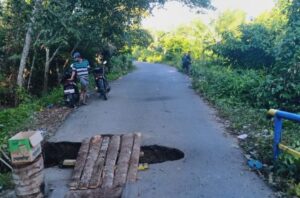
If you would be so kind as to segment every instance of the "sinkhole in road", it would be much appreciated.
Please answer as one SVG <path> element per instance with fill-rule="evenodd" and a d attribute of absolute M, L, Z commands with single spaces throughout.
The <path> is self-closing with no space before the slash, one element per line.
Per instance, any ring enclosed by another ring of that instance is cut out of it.
<path fill-rule="evenodd" d="M 54 166 L 60 166 L 65 159 L 76 159 L 78 152 L 80 148 L 81 144 L 80 142 L 47 142 L 43 144 L 43 153 L 45 166 L 46 168 Z M 184 153 L 178 149 L 157 145 L 151 145 L 147 146 L 141 146 L 141 155 L 139 161 L 141 163 L 155 164 L 156 163 L 162 163 L 162 162 L 178 160 L 184 158 Z"/>
<path fill-rule="evenodd" d="M 178 160 L 184 158 L 184 153 L 178 149 L 174 148 L 167 147 L 163 146 L 155 145 L 151 145 L 149 146 L 143 146 L 141 147 L 141 151 L 143 154 L 140 158 L 140 162 L 143 163 L 153 164 L 156 163 L 160 163 L 168 161 L 173 161 Z"/>

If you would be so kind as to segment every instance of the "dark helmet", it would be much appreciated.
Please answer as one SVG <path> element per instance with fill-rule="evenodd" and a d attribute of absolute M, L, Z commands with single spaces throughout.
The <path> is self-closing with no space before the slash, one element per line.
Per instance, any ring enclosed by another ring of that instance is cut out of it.
<path fill-rule="evenodd" d="M 81 56 L 79 52 L 74 52 L 73 55 L 74 60 L 76 58 L 82 57 Z"/>

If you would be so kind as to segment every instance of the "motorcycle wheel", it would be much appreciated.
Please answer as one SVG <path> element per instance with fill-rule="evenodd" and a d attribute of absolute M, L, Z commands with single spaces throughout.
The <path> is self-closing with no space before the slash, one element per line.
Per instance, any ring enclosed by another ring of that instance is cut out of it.
<path fill-rule="evenodd" d="M 107 100 L 107 92 L 104 90 L 106 90 L 105 85 L 103 80 L 99 80 L 98 83 L 98 87 L 100 91 L 100 95 L 103 96 L 104 100 Z"/>
<path fill-rule="evenodd" d="M 75 106 L 75 102 L 74 98 L 72 94 L 70 94 L 66 96 L 66 102 L 65 100 L 66 105 L 70 108 L 74 108 Z"/>

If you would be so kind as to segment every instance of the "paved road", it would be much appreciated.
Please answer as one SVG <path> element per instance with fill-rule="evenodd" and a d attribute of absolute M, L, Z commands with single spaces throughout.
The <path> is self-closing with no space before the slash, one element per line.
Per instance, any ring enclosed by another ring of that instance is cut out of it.
<path fill-rule="evenodd" d="M 185 153 L 185 157 L 181 160 L 150 165 L 150 169 L 138 174 L 139 180 L 134 186 L 134 191 L 138 193 L 140 198 L 197 198 L 201 197 L 210 198 L 234 198 L 273 197 L 272 192 L 256 174 L 248 170 L 245 161 L 234 137 L 227 135 L 222 125 L 216 121 L 215 112 L 190 88 L 191 82 L 189 78 L 177 72 L 174 68 L 159 64 L 137 63 L 137 70 L 111 84 L 112 88 L 108 101 L 98 100 L 91 101 L 89 105 L 80 108 L 73 113 L 60 128 L 52 141 L 80 141 L 84 138 L 97 134 L 143 132 L 143 145 L 157 144 L 177 148 Z M 71 171 L 54 169 L 47 169 L 47 178 L 54 190 L 51 197 L 60 197 L 66 189 L 64 186 L 70 176 Z"/>

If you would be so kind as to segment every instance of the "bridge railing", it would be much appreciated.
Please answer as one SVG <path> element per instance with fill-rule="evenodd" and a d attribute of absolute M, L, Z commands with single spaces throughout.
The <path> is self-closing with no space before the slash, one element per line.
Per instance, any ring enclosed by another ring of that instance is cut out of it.
<path fill-rule="evenodd" d="M 300 115 L 283 111 L 272 109 L 271 108 L 268 112 L 268 114 L 274 116 L 274 130 L 273 149 L 273 158 L 276 160 L 278 157 L 280 153 L 280 150 L 284 151 L 296 157 L 299 157 L 300 159 L 300 152 L 297 151 L 288 147 L 288 146 L 281 144 L 282 131 L 283 119 L 291 120 L 293 121 L 300 122 Z"/>

